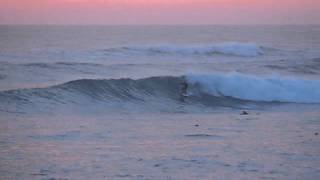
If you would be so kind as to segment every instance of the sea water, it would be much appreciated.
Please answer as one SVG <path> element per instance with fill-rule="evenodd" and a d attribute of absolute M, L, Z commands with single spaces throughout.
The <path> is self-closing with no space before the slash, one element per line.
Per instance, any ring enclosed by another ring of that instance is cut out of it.
<path fill-rule="evenodd" d="M 0 26 L 0 177 L 7 179 L 198 179 L 318 179 L 320 175 L 319 162 L 320 142 L 318 134 L 320 130 L 320 26 Z"/>

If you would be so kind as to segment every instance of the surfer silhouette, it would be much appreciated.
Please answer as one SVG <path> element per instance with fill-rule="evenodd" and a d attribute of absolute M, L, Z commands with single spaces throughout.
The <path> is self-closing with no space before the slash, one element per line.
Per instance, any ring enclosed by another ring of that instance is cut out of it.
<path fill-rule="evenodd" d="M 183 102 L 184 102 L 188 95 L 187 96 L 188 84 L 185 79 L 184 79 L 182 83 L 181 84 L 180 100 Z"/>

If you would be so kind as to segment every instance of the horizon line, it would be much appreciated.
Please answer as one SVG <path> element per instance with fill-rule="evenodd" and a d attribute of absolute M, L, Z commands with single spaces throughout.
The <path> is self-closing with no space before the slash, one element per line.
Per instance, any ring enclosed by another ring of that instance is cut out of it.
<path fill-rule="evenodd" d="M 320 26 L 320 23 L 312 23 L 308 24 L 298 23 L 293 23 L 283 24 L 277 23 L 271 24 L 273 23 L 267 24 L 255 24 L 251 23 L 245 24 L 68 24 L 52 23 L 44 24 L 46 23 L 32 24 L 19 24 L 11 23 L 13 24 L 0 23 L 0 26 Z"/>

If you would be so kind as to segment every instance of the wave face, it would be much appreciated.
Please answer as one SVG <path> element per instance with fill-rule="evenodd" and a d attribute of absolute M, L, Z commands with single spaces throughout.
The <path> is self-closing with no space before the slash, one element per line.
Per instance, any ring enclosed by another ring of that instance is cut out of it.
<path fill-rule="evenodd" d="M 105 51 L 108 53 L 137 54 L 143 54 L 150 55 L 159 54 L 182 55 L 197 55 L 208 56 L 216 54 L 230 55 L 237 56 L 246 56 L 244 57 L 257 56 L 263 54 L 263 51 L 261 47 L 253 43 L 226 42 L 226 43 L 207 45 L 180 45 L 169 45 L 147 46 L 125 46 L 123 47 L 106 49 Z"/>
<path fill-rule="evenodd" d="M 194 86 L 198 87 L 202 93 L 204 92 L 210 94 L 214 96 L 221 96 L 253 101 L 276 102 L 306 103 L 320 103 L 320 80 L 311 80 L 295 79 L 283 78 L 276 76 L 263 78 L 263 77 L 250 76 L 237 73 L 233 73 L 225 75 L 193 75 L 187 76 L 188 82 Z"/>
<path fill-rule="evenodd" d="M 153 111 L 169 110 L 180 102 L 180 90 L 179 86 L 184 78 L 179 77 L 152 77 L 150 78 L 137 80 L 129 79 L 111 79 L 105 80 L 83 79 L 72 81 L 59 85 L 46 88 L 20 89 L 0 92 L 0 111 L 9 112 L 17 112 L 42 111 L 46 112 L 58 109 L 61 110 L 72 110 L 77 109 L 81 111 L 100 109 L 104 111 L 110 111 L 114 112 L 121 111 Z"/>
<path fill-rule="evenodd" d="M 83 79 L 69 82 L 59 85 L 46 88 L 26 89 L 13 90 L 0 92 L 0 110 L 10 112 L 17 111 L 26 107 L 31 107 L 35 109 L 47 108 L 48 109 L 59 106 L 67 108 L 73 107 L 94 108 L 99 106 L 106 110 L 120 110 L 118 109 L 139 111 L 144 110 L 163 111 L 176 111 L 183 106 L 190 108 L 201 110 L 205 107 L 209 108 L 216 107 L 220 107 L 241 108 L 245 106 L 279 102 L 288 103 L 320 103 L 320 80 L 289 79 L 281 78 L 276 76 L 266 78 L 234 73 L 225 75 L 214 74 L 208 75 L 189 75 L 181 77 L 173 77 L 169 76 L 159 77 L 153 77 L 135 80 L 131 79 L 113 79 L 105 80 Z"/>

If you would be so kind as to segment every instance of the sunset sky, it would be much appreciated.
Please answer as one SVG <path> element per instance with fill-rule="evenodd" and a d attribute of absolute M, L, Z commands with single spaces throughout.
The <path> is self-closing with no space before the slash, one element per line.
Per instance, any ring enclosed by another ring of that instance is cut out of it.
<path fill-rule="evenodd" d="M 0 0 L 0 24 L 105 24 L 110 25 L 125 24 L 320 24 L 320 0 Z"/>

